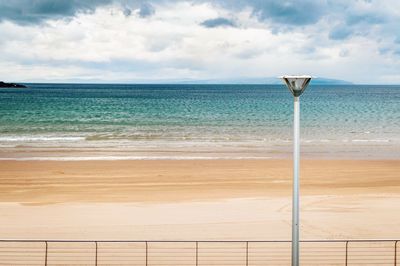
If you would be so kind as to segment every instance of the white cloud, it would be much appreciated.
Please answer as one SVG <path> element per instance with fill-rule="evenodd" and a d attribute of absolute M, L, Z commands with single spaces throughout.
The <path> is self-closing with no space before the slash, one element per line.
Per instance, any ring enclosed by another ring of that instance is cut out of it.
<path fill-rule="evenodd" d="M 200 79 L 242 77 L 263 77 L 276 76 L 285 73 L 308 73 L 319 76 L 343 79 L 363 83 L 400 83 L 400 78 L 396 72 L 400 64 L 398 56 L 393 51 L 400 50 L 399 44 L 394 43 L 395 39 L 381 23 L 358 17 L 375 9 L 380 18 L 386 16 L 386 25 L 393 27 L 399 15 L 397 11 L 389 9 L 387 5 L 366 3 L 357 0 L 347 17 L 334 12 L 319 19 L 315 22 L 297 26 L 291 24 L 282 31 L 276 31 L 277 27 L 273 22 L 260 20 L 249 5 L 239 10 L 230 8 L 225 5 L 217 6 L 204 1 L 194 2 L 176 1 L 161 1 L 152 3 L 153 13 L 147 16 L 140 16 L 136 8 L 127 17 L 125 7 L 113 4 L 97 7 L 93 13 L 79 13 L 68 19 L 55 18 L 39 24 L 18 25 L 7 21 L 0 22 L 0 31 L 3 37 L 0 43 L 1 79 L 17 81 L 72 81 L 93 80 L 113 82 L 128 82 L 165 79 Z M 202 22 L 218 18 L 226 18 L 235 22 L 233 26 L 209 28 L 202 26 Z M 345 38 L 331 39 L 330 32 L 340 24 L 349 32 Z M 354 23 L 349 26 L 344 22 L 346 18 Z"/>

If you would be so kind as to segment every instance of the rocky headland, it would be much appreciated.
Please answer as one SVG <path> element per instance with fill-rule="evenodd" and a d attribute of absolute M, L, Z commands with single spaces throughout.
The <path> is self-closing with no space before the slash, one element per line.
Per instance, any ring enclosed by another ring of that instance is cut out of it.
<path fill-rule="evenodd" d="M 26 88 L 26 86 L 21 84 L 12 83 L 8 83 L 0 81 L 0 88 Z"/>

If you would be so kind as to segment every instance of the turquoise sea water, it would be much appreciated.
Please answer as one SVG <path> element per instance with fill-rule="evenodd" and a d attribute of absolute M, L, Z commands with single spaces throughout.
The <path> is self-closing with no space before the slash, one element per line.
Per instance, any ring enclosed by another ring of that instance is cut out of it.
<path fill-rule="evenodd" d="M 291 147 L 292 121 L 292 97 L 286 87 L 278 85 L 136 85 L 31 84 L 25 89 L 0 89 L 0 158 L 93 158 L 101 157 L 118 158 L 185 157 L 278 157 L 289 153 Z M 379 151 L 379 157 L 395 157 L 400 140 L 400 86 L 367 86 L 363 85 L 329 86 L 311 85 L 301 97 L 301 129 L 304 151 L 310 154 L 331 153 L 365 154 L 369 158 Z"/>

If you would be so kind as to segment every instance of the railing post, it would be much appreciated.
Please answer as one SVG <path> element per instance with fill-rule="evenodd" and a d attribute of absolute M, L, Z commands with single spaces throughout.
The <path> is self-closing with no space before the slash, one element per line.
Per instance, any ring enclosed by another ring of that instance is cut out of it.
<path fill-rule="evenodd" d="M 95 266 L 99 265 L 98 264 L 98 243 L 99 242 L 95 241 Z"/>
<path fill-rule="evenodd" d="M 348 264 L 348 242 L 350 241 L 346 241 L 345 254 L 345 266 L 349 265 Z"/>
<path fill-rule="evenodd" d="M 48 243 L 49 242 L 45 241 L 45 264 L 43 265 L 47 266 L 48 256 Z"/>
<path fill-rule="evenodd" d="M 248 266 L 248 249 L 249 243 L 250 242 L 246 241 L 246 266 Z"/>
<path fill-rule="evenodd" d="M 196 266 L 198 266 L 198 241 L 196 241 L 196 257 L 195 255 L 196 261 Z"/>
<path fill-rule="evenodd" d="M 148 241 L 146 241 L 145 244 L 145 265 L 148 266 Z"/>
<path fill-rule="evenodd" d="M 395 241 L 394 252 L 394 266 L 397 266 L 397 246 L 398 240 Z"/>

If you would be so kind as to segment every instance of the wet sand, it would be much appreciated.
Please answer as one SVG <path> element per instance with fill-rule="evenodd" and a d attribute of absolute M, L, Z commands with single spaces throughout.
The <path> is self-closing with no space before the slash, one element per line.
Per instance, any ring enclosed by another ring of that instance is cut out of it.
<path fill-rule="evenodd" d="M 128 161 L 0 161 L 0 232 L 2 238 L 103 239 L 160 240 L 227 239 L 250 240 L 290 239 L 291 203 L 291 160 L 139 160 Z M 400 162 L 395 160 L 303 160 L 301 166 L 301 234 L 303 238 L 333 239 L 350 238 L 400 238 Z"/>

